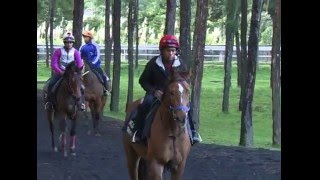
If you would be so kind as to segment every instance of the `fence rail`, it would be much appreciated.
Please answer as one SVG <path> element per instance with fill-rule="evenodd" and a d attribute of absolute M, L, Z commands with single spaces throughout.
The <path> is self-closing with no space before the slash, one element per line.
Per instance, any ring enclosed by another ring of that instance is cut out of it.
<path fill-rule="evenodd" d="M 204 57 L 205 57 L 204 61 L 224 61 L 225 47 L 226 46 L 219 45 L 216 45 L 212 46 L 205 46 L 205 53 Z M 159 54 L 159 51 L 158 46 L 152 45 L 141 45 L 138 47 L 139 51 L 139 59 L 145 59 L 147 60 Z M 267 62 L 271 60 L 271 46 L 259 46 L 258 59 L 259 63 L 261 61 L 265 61 Z M 46 46 L 44 45 L 37 45 L 37 61 L 46 59 Z M 128 46 L 126 45 L 122 45 L 121 48 L 121 60 L 125 62 L 128 58 Z M 104 46 L 100 46 L 100 51 L 101 59 L 104 60 Z M 237 55 L 236 54 L 236 48 L 234 45 L 233 50 L 233 60 L 236 60 Z M 62 47 L 62 45 L 55 45 L 54 48 L 55 49 Z M 135 47 L 134 49 L 134 55 L 135 53 Z M 113 59 L 113 55 L 112 53 L 112 57 Z"/>

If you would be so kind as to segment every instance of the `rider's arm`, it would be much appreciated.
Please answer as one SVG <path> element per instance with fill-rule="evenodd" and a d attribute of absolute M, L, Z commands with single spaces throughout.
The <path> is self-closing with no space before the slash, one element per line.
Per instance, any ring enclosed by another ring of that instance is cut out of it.
<path fill-rule="evenodd" d="M 96 53 L 95 52 L 96 55 L 92 61 L 93 64 L 96 64 L 99 60 L 100 62 L 100 49 L 98 44 L 94 42 L 92 42 L 92 44 L 95 49 Z"/>
<path fill-rule="evenodd" d="M 152 92 L 152 93 L 156 90 L 153 86 L 152 83 L 152 79 L 153 75 L 152 77 L 153 72 L 152 68 L 153 64 L 150 59 L 150 61 L 147 64 L 144 70 L 139 79 L 139 82 L 142 88 L 147 92 Z"/>
<path fill-rule="evenodd" d="M 75 49 L 74 55 L 75 61 L 76 64 L 78 68 L 82 68 L 83 66 L 83 62 L 81 58 L 80 53 L 79 51 Z"/>
<path fill-rule="evenodd" d="M 61 55 L 61 49 L 56 49 L 54 53 L 51 60 L 51 67 L 53 71 L 57 74 L 61 74 L 64 72 L 60 69 L 59 64 L 59 59 Z"/>

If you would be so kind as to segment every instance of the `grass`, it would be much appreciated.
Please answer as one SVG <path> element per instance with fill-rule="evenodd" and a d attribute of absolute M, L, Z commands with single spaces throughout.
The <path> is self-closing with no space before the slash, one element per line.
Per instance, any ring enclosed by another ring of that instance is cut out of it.
<path fill-rule="evenodd" d="M 200 126 L 199 130 L 203 139 L 203 143 L 212 143 L 224 145 L 238 146 L 240 135 L 240 129 L 241 113 L 238 109 L 238 103 L 240 94 L 240 90 L 237 86 L 237 77 L 236 64 L 233 65 L 229 104 L 229 113 L 222 113 L 222 107 L 223 87 L 224 71 L 223 64 L 219 63 L 206 63 L 204 66 L 203 74 L 200 110 Z M 271 88 L 269 87 L 270 79 L 270 64 L 260 64 L 257 73 L 252 107 L 253 111 L 254 148 L 281 149 L 281 147 L 272 147 L 272 109 Z M 128 67 L 127 63 L 122 63 L 121 70 L 120 87 L 119 108 L 119 112 L 110 112 L 109 107 L 110 102 L 109 99 L 105 107 L 104 114 L 117 119 L 123 120 L 125 116 L 124 110 L 126 102 L 128 82 Z M 138 83 L 138 79 L 143 70 L 146 61 L 141 61 L 138 69 L 134 73 L 134 99 L 143 97 L 145 93 Z M 50 74 L 50 68 L 45 67 L 45 63 L 38 63 L 37 74 L 38 81 L 43 81 L 47 80 Z M 38 84 L 38 88 L 42 88 L 42 84 Z"/>

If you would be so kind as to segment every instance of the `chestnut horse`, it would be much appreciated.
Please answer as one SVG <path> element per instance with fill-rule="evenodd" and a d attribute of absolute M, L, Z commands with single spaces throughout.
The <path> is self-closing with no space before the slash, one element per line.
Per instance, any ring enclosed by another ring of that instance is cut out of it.
<path fill-rule="evenodd" d="M 176 180 L 182 179 L 182 177 L 191 146 L 191 144 L 187 130 L 187 114 L 189 110 L 189 104 L 190 88 L 187 81 L 192 73 L 183 73 L 176 74 L 172 77 L 171 77 L 162 98 L 161 103 L 154 116 L 150 131 L 150 135 L 147 139 L 147 145 L 131 143 L 131 136 L 125 131 L 123 135 L 123 142 L 126 154 L 129 175 L 132 180 L 136 180 L 142 176 L 152 179 L 162 179 L 164 170 L 165 168 L 171 170 L 171 179 Z M 130 120 L 131 112 L 135 110 L 142 100 L 140 99 L 130 103 L 126 111 L 125 127 Z M 148 170 L 139 168 L 139 160 L 141 164 L 141 160 L 143 160 Z"/>
<path fill-rule="evenodd" d="M 52 148 L 56 153 L 59 149 L 55 146 L 54 133 L 54 126 L 53 122 L 55 119 L 59 119 L 60 131 L 61 131 L 60 138 L 60 147 L 63 152 L 65 157 L 67 156 L 67 138 L 66 134 L 67 130 L 67 119 L 71 119 L 70 142 L 70 151 L 72 155 L 76 155 L 75 154 L 76 126 L 78 114 L 81 110 L 80 108 L 81 104 L 81 94 L 82 78 L 81 69 L 77 68 L 77 67 L 74 61 L 68 64 L 63 75 L 61 83 L 56 92 L 56 108 L 46 108 L 47 117 L 49 122 L 49 126 L 51 133 Z"/>
<path fill-rule="evenodd" d="M 96 74 L 94 74 L 98 72 L 94 72 L 86 62 L 84 60 L 85 67 L 84 69 L 85 71 L 83 75 L 83 80 L 85 88 L 84 92 L 85 96 L 86 106 L 86 112 L 88 107 L 90 108 L 91 117 L 93 124 L 93 133 L 98 136 L 100 135 L 99 128 L 99 122 L 101 119 L 101 117 L 103 114 L 104 107 L 105 105 L 108 97 L 103 95 L 103 86 L 100 82 Z M 108 82 L 107 90 L 110 92 L 111 90 L 111 81 Z M 89 128 L 88 133 L 88 134 L 92 134 Z M 86 113 L 85 112 L 86 119 L 89 119 Z"/>

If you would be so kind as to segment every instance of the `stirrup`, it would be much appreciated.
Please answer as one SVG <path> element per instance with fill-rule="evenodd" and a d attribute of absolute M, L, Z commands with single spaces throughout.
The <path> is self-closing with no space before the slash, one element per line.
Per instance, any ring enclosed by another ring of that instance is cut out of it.
<path fill-rule="evenodd" d="M 84 111 L 86 108 L 85 104 L 83 102 L 80 107 L 81 111 Z"/>
<path fill-rule="evenodd" d="M 53 104 L 50 102 L 46 102 L 45 106 L 45 110 L 49 110 L 48 109 L 52 110 L 53 108 Z"/>
<path fill-rule="evenodd" d="M 131 142 L 135 143 L 136 142 L 135 138 L 136 136 L 137 130 L 136 130 L 133 135 Z"/>
<path fill-rule="evenodd" d="M 137 141 L 136 138 L 140 138 L 139 139 L 141 138 L 137 137 L 137 135 L 136 135 L 138 131 L 139 130 L 136 130 L 133 135 L 131 142 L 134 143 L 138 142 Z"/>
<path fill-rule="evenodd" d="M 109 96 L 110 94 L 110 92 L 108 90 L 104 89 L 104 96 Z"/>
<path fill-rule="evenodd" d="M 192 131 L 197 134 L 197 138 L 194 137 L 192 138 L 193 140 L 194 141 L 197 143 L 203 142 L 202 141 L 202 139 L 199 133 L 195 131 Z M 195 144 L 195 143 L 194 143 L 194 144 Z"/>

